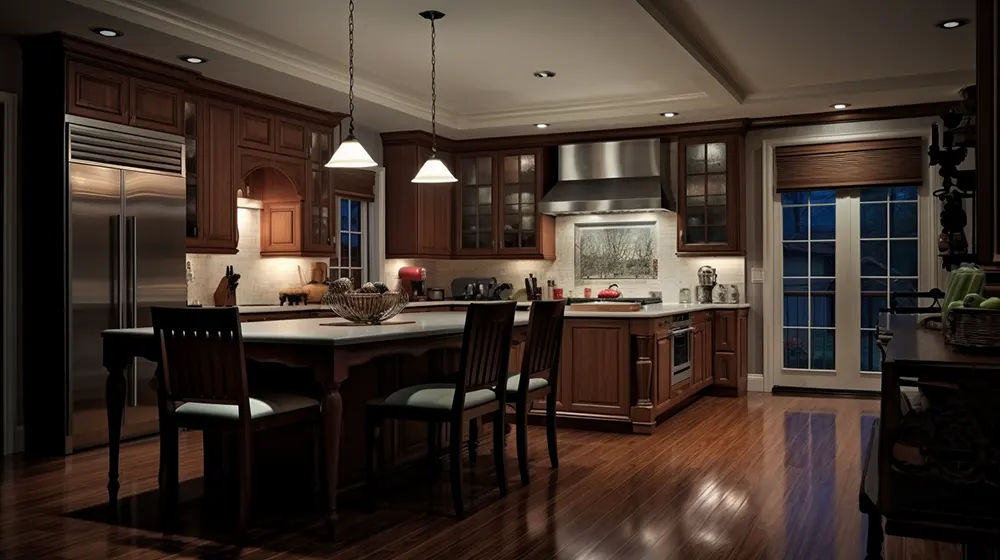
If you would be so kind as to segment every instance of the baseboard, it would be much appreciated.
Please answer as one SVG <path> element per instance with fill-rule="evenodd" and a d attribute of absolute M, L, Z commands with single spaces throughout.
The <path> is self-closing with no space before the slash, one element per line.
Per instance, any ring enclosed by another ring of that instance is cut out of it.
<path fill-rule="evenodd" d="M 750 373 L 747 377 L 747 390 L 750 392 L 765 392 L 764 383 L 764 378 L 762 374 L 756 373 Z"/>
<path fill-rule="evenodd" d="M 880 391 L 851 390 L 815 388 L 794 387 L 774 386 L 771 393 L 775 395 L 794 396 L 837 397 L 853 398 L 880 399 Z"/>

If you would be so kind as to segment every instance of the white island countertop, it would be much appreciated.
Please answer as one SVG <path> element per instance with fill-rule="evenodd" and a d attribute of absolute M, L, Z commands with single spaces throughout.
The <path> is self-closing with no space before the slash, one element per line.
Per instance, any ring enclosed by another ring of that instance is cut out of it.
<path fill-rule="evenodd" d="M 398 316 L 393 319 L 406 322 L 399 324 L 354 326 L 328 326 L 332 323 L 344 321 L 338 318 L 311 318 L 253 322 L 242 324 L 243 340 L 247 343 L 280 343 L 328 346 L 346 346 L 374 342 L 461 334 L 464 330 L 465 314 L 449 312 L 425 312 Z M 112 329 L 103 331 L 102 336 L 107 337 L 142 338 L 153 337 L 153 327 L 144 328 Z M 516 312 L 514 326 L 527 326 L 529 317 L 528 312 Z"/>

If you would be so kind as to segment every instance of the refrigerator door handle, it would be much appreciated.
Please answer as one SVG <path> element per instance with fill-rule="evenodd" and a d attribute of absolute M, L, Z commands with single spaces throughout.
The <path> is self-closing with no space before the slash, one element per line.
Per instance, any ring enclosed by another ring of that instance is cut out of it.
<path fill-rule="evenodd" d="M 116 310 L 116 328 L 126 328 L 125 303 L 123 295 L 123 284 L 125 277 L 125 262 L 122 257 L 121 220 L 121 215 L 113 215 L 109 217 L 110 227 L 111 253 L 111 300 Z"/>
<path fill-rule="evenodd" d="M 137 288 L 136 284 L 137 272 L 137 254 L 136 221 L 135 216 L 126 216 L 127 251 L 126 257 L 127 265 L 127 302 L 129 317 L 127 328 L 134 328 L 138 326 L 137 301 Z M 129 384 L 132 390 L 132 406 L 138 406 L 138 366 L 137 359 L 133 357 Z"/>

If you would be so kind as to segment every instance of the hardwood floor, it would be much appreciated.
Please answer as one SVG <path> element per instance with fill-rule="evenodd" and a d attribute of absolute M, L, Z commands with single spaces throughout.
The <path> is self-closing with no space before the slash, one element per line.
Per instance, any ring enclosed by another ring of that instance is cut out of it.
<path fill-rule="evenodd" d="M 99 450 L 42 462 L 6 461 L 0 485 L 0 559 L 125 559 L 196 558 L 289 560 L 295 558 L 376 559 L 514 559 L 576 558 L 599 559 L 784 558 L 813 560 L 863 558 L 865 524 L 856 507 L 860 468 L 870 422 L 877 414 L 878 401 L 753 395 L 743 399 L 702 398 L 647 436 L 560 430 L 560 469 L 549 469 L 543 428 L 531 428 L 530 445 L 532 485 L 519 485 L 513 439 L 508 439 L 507 454 L 510 494 L 501 500 L 495 488 L 489 445 L 481 445 L 478 463 L 466 477 L 468 518 L 460 521 L 451 516 L 446 473 L 433 488 L 424 483 L 424 472 L 413 472 L 390 481 L 375 514 L 365 514 L 348 496 L 342 506 L 340 535 L 336 543 L 326 539 L 320 507 L 257 508 L 244 544 L 228 534 L 217 513 L 205 511 L 200 499 L 201 439 L 197 433 L 181 434 L 181 491 L 194 497 L 183 506 L 177 527 L 166 533 L 158 521 L 157 474 L 158 446 L 155 439 L 124 444 L 122 451 L 121 525 L 107 524 L 106 489 L 107 451 Z M 886 559 L 960 558 L 955 546 L 889 537 L 886 547 Z M 281 480 L 267 481 L 280 489 Z"/>

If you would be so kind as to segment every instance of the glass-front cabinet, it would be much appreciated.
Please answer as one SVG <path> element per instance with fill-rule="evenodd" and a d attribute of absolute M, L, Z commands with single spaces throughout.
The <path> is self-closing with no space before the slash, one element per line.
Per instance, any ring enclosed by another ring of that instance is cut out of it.
<path fill-rule="evenodd" d="M 542 150 L 529 149 L 455 155 L 459 174 L 456 198 L 457 213 L 456 255 L 470 257 L 488 255 L 538 257 L 550 258 L 540 231 L 542 222 L 553 218 L 538 215 L 536 202 L 542 195 Z"/>
<path fill-rule="evenodd" d="M 194 239 L 198 238 L 198 214 L 199 210 L 198 191 L 197 141 L 198 131 L 198 104 L 193 100 L 186 100 L 184 104 L 184 117 L 185 163 L 186 201 L 186 237 Z"/>
<path fill-rule="evenodd" d="M 741 182 L 742 137 L 737 135 L 725 135 L 716 137 L 692 138 L 680 138 L 678 146 L 678 227 L 677 252 L 682 253 L 733 255 L 742 254 L 743 248 L 741 243 L 743 223 L 742 217 L 743 193 Z"/>
<path fill-rule="evenodd" d="M 309 171 L 306 197 L 304 253 L 320 256 L 336 256 L 336 239 L 332 171 L 324 166 L 333 153 L 333 139 L 332 132 L 328 130 L 309 130 Z"/>

